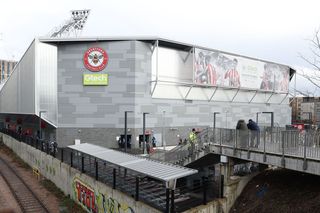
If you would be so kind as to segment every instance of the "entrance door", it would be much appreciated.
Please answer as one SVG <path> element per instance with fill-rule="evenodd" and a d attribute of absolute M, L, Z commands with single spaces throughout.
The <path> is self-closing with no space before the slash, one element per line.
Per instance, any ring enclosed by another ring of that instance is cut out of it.
<path fill-rule="evenodd" d="M 125 148 L 125 135 L 121 135 L 119 140 L 118 143 L 120 148 Z M 131 137 L 132 139 L 131 135 L 127 135 L 127 148 L 131 149 Z"/>

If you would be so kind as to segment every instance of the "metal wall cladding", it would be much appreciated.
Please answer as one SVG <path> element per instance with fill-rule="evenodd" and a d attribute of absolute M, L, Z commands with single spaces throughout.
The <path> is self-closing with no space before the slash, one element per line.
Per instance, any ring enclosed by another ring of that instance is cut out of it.
<path fill-rule="evenodd" d="M 187 51 L 183 51 L 170 48 L 163 47 L 159 46 L 157 51 L 158 51 L 158 65 L 158 76 L 159 80 L 170 81 L 188 82 L 191 83 L 193 82 L 193 54 L 189 54 L 189 52 Z M 153 64 L 157 61 L 152 61 Z M 152 70 L 153 74 L 156 71 Z M 153 65 L 153 69 L 155 66 Z"/>
<path fill-rule="evenodd" d="M 35 110 L 35 55 L 36 43 L 34 40 L 18 64 L 15 68 L 12 74 L 3 87 L 0 92 L 0 112 L 3 113 L 29 114 L 34 114 Z"/>
<path fill-rule="evenodd" d="M 45 120 L 55 126 L 57 126 L 57 47 L 54 45 L 38 42 L 36 50 L 36 67 L 35 71 L 36 75 L 35 81 L 36 85 L 35 90 L 35 114 L 39 115 L 39 111 L 46 111 L 40 115 Z"/>

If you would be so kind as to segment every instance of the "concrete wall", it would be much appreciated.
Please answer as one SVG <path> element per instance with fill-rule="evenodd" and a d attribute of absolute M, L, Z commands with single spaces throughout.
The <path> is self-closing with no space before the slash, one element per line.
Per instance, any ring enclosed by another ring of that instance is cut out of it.
<path fill-rule="evenodd" d="M 142 202 L 136 201 L 131 197 L 100 182 L 91 177 L 84 174 L 53 157 L 24 143 L 18 142 L 13 138 L 4 134 L 0 133 L 0 141 L 4 142 L 4 144 L 10 148 L 28 164 L 32 167 L 39 168 L 41 175 L 50 180 L 67 195 L 70 195 L 71 199 L 76 201 L 85 209 L 89 212 L 105 213 L 109 212 L 130 213 L 155 213 L 161 212 L 147 205 Z M 197 207 L 184 211 L 187 213 L 205 213 L 226 212 L 226 199 L 219 199 Z M 86 203 L 85 201 L 87 197 L 94 201 L 94 205 Z M 80 194 L 85 194 L 85 197 L 81 198 Z"/>
<path fill-rule="evenodd" d="M 81 173 L 77 170 L 64 163 L 62 163 L 53 157 L 31 147 L 23 143 L 18 142 L 9 136 L 0 133 L 0 138 L 2 137 L 3 142 L 22 158 L 24 161 L 32 167 L 38 168 L 43 176 L 55 183 L 65 194 L 69 195 L 74 201 L 79 201 L 83 208 L 90 212 L 111 212 L 111 208 L 118 212 L 134 212 L 138 213 L 143 212 L 161 212 L 141 202 L 137 202 L 131 197 L 102 183 L 97 181 L 93 178 Z M 78 193 L 85 194 L 86 198 L 89 197 L 94 201 L 96 205 L 88 204 L 85 201 L 81 202 L 82 200 Z"/>

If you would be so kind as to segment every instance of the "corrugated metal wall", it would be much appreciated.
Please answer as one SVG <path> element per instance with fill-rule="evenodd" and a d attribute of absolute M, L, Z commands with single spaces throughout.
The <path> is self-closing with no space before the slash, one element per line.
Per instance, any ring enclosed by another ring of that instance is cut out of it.
<path fill-rule="evenodd" d="M 0 93 L 0 112 L 3 113 L 30 114 L 34 114 L 35 110 L 35 90 L 34 92 L 35 86 L 35 41 L 30 45 L 30 46 L 16 67 L 9 79 L 3 87 Z"/>

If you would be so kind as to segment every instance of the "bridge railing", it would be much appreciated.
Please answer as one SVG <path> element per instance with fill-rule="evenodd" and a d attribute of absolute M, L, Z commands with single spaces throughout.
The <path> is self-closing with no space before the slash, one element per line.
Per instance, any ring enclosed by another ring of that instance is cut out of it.
<path fill-rule="evenodd" d="M 297 130 L 285 130 L 282 128 L 270 129 L 272 128 L 267 128 L 262 131 L 252 131 L 228 129 L 217 128 L 211 131 L 210 142 L 211 143 L 216 146 L 227 146 L 231 147 L 235 149 L 241 149 L 251 151 L 259 151 L 274 154 L 287 155 L 291 155 L 296 157 L 320 159 L 320 131 L 314 130 L 299 131 Z"/>

